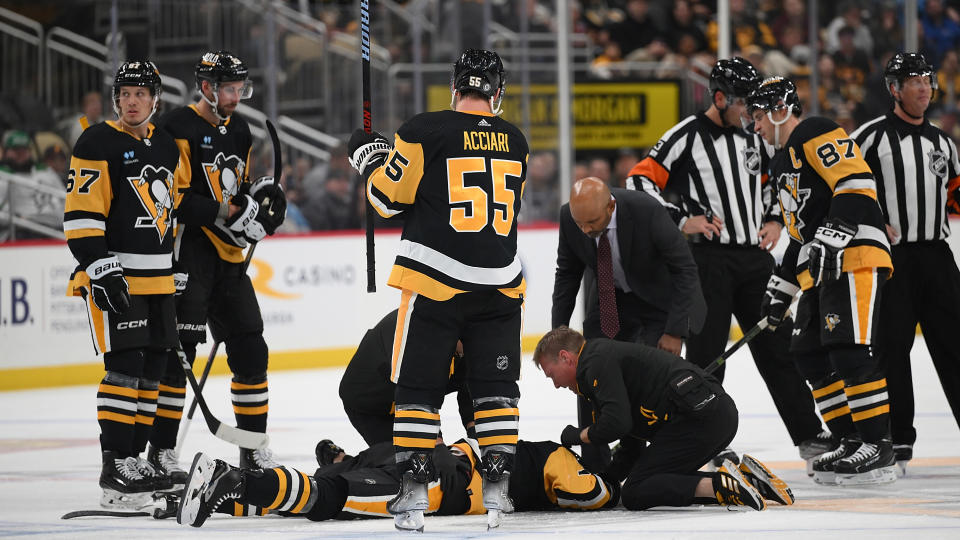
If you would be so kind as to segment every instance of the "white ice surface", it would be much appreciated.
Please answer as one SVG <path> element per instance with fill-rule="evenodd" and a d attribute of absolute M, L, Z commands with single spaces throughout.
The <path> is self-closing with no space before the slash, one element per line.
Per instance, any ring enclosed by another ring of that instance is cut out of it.
<path fill-rule="evenodd" d="M 798 503 L 790 508 L 771 504 L 766 512 L 731 511 L 718 507 L 666 508 L 643 512 L 620 510 L 589 513 L 520 513 L 507 516 L 500 530 L 485 532 L 485 516 L 427 517 L 425 537 L 598 538 L 802 538 L 807 539 L 960 538 L 960 431 L 950 412 L 921 338 L 913 351 L 918 438 L 908 476 L 889 486 L 832 489 L 814 484 L 807 476 L 746 349 L 729 360 L 726 385 L 740 409 L 740 428 L 733 447 L 762 459 L 791 485 Z M 0 393 L 0 537 L 75 538 L 160 538 L 203 537 L 368 538 L 374 535 L 409 536 L 395 531 L 390 520 L 312 522 L 281 517 L 235 518 L 215 514 L 200 530 L 177 525 L 175 520 L 92 518 L 64 521 L 59 517 L 67 511 L 98 508 L 99 449 L 94 385 Z M 331 438 L 349 451 L 360 450 L 362 442 L 344 417 L 337 392 L 341 369 L 271 373 L 270 377 L 270 444 L 280 462 L 310 472 L 315 469 L 314 446 L 320 438 Z M 527 440 L 557 439 L 562 428 L 574 418 L 575 399 L 567 390 L 557 390 L 526 358 L 523 368 L 520 435 Z M 197 450 L 237 463 L 237 450 L 210 435 L 198 414 L 189 431 L 181 462 L 186 467 Z M 232 423 L 228 377 L 213 377 L 204 392 L 216 416 Z M 454 399 L 448 399 L 441 415 L 447 439 L 457 438 L 461 432 Z"/>

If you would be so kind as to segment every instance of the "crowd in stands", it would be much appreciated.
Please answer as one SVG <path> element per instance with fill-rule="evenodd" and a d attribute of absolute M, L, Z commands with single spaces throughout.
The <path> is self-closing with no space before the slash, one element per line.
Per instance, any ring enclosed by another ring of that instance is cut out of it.
<path fill-rule="evenodd" d="M 787 75 L 797 82 L 807 111 L 815 98 L 821 114 L 833 118 L 850 133 L 860 124 L 888 110 L 892 104 L 883 84 L 883 68 L 890 56 L 904 47 L 903 0 L 846 0 L 819 3 L 818 47 L 811 48 L 806 0 L 730 0 L 731 44 L 735 54 L 749 59 L 764 75 Z M 573 30 L 589 37 L 592 61 L 587 71 L 577 73 L 577 80 L 670 77 L 687 70 L 705 77 L 716 59 L 719 36 L 715 0 L 580 0 L 571 2 Z M 109 102 L 97 88 L 77 97 L 77 110 L 60 120 L 29 112 L 45 109 L 21 102 L 28 97 L 0 95 L 0 171 L 31 175 L 44 185 L 65 184 L 71 147 L 79 135 L 81 115 L 95 123 L 111 116 Z M 344 147 L 333 148 L 328 163 L 295 154 L 286 161 L 283 180 L 290 203 L 284 232 L 354 229 L 362 226 L 363 193 L 348 162 Z M 918 31 L 920 50 L 937 69 L 938 89 L 928 117 L 948 133 L 960 139 L 960 0 L 918 0 Z M 556 221 L 559 204 L 556 153 L 537 149 L 530 157 L 528 183 L 520 222 Z M 577 152 L 573 177 L 596 176 L 614 185 L 622 185 L 628 170 L 645 154 L 646 148 L 625 148 L 598 153 Z M 556 25 L 553 0 L 502 0 L 491 3 L 494 19 L 511 30 L 518 30 L 518 15 L 525 8 L 530 32 L 555 32 Z M 349 1 L 287 1 L 292 9 L 308 9 L 311 15 L 324 22 L 334 40 L 356 34 L 355 2 Z M 0 181 L 0 242 L 11 237 L 5 210 L 11 208 L 20 215 L 48 213 L 41 201 L 26 202 L 26 197 Z M 395 61 L 411 62 L 409 36 L 397 31 L 386 46 Z M 253 174 L 270 174 L 272 159 L 269 143 L 255 145 Z M 427 43 L 425 61 L 438 61 L 447 51 Z M 816 62 L 820 85 L 813 91 L 809 83 L 811 58 Z M 15 238 L 28 238 L 40 233 L 19 229 Z M 516 92 L 519 76 L 508 81 L 508 91 Z M 283 43 L 284 50 L 298 51 L 295 43 Z M 460 9 L 481 9 L 468 1 Z M 461 25 L 463 31 L 475 30 L 478 25 Z M 39 222 L 59 225 L 45 216 Z M 453 3 L 440 3 L 441 10 Z"/>

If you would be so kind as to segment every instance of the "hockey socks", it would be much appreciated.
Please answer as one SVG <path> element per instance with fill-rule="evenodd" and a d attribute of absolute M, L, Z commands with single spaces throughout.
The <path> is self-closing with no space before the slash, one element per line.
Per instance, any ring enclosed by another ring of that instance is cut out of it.
<path fill-rule="evenodd" d="M 135 421 L 138 410 L 138 378 L 111 371 L 108 371 L 100 383 L 97 394 L 97 416 L 101 431 L 101 447 L 105 450 L 116 450 L 122 459 L 133 453 L 133 445 Z"/>
<path fill-rule="evenodd" d="M 137 411 L 135 418 L 135 431 L 133 445 L 133 450 L 136 454 L 140 454 L 146 449 L 146 445 L 152 431 L 157 409 L 158 391 L 158 381 L 140 378 L 138 388 Z"/>
<path fill-rule="evenodd" d="M 835 374 L 831 375 L 821 380 L 811 381 L 812 393 L 821 416 L 831 432 L 838 437 L 846 436 L 854 432 L 853 422 L 850 415 L 850 409 L 844 389 L 844 381 Z"/>
<path fill-rule="evenodd" d="M 249 377 L 234 376 L 231 385 L 231 398 L 238 428 L 262 433 L 266 432 L 268 407 L 268 386 L 266 372 L 261 375 Z"/>

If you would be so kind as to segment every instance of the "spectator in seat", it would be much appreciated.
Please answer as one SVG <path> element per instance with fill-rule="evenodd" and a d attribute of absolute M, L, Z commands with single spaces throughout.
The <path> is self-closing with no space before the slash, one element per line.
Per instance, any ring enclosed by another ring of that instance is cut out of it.
<path fill-rule="evenodd" d="M 5 136 L 3 142 L 3 156 L 0 162 L 0 171 L 12 174 L 30 181 L 35 185 L 50 187 L 62 192 L 64 185 L 55 173 L 42 164 L 38 165 L 33 156 L 31 138 L 26 132 L 19 130 L 11 130 Z M 50 193 L 18 184 L 0 185 L 5 195 L 5 209 L 12 211 L 14 215 L 51 228 L 62 230 L 63 200 Z M 0 238 L 18 239 L 48 238 L 49 236 L 25 227 L 15 227 L 11 230 L 0 230 Z M 0 227 L 8 227 L 8 219 L 2 219 Z"/>

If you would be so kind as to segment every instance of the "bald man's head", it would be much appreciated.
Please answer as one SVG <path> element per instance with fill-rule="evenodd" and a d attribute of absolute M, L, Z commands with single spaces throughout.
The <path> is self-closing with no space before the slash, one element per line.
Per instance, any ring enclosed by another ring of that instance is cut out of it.
<path fill-rule="evenodd" d="M 573 185 L 570 196 L 570 206 L 571 215 L 576 224 L 584 233 L 592 238 L 597 238 L 608 226 L 615 208 L 615 202 L 606 183 L 595 177 L 587 177 L 576 181 Z"/>

